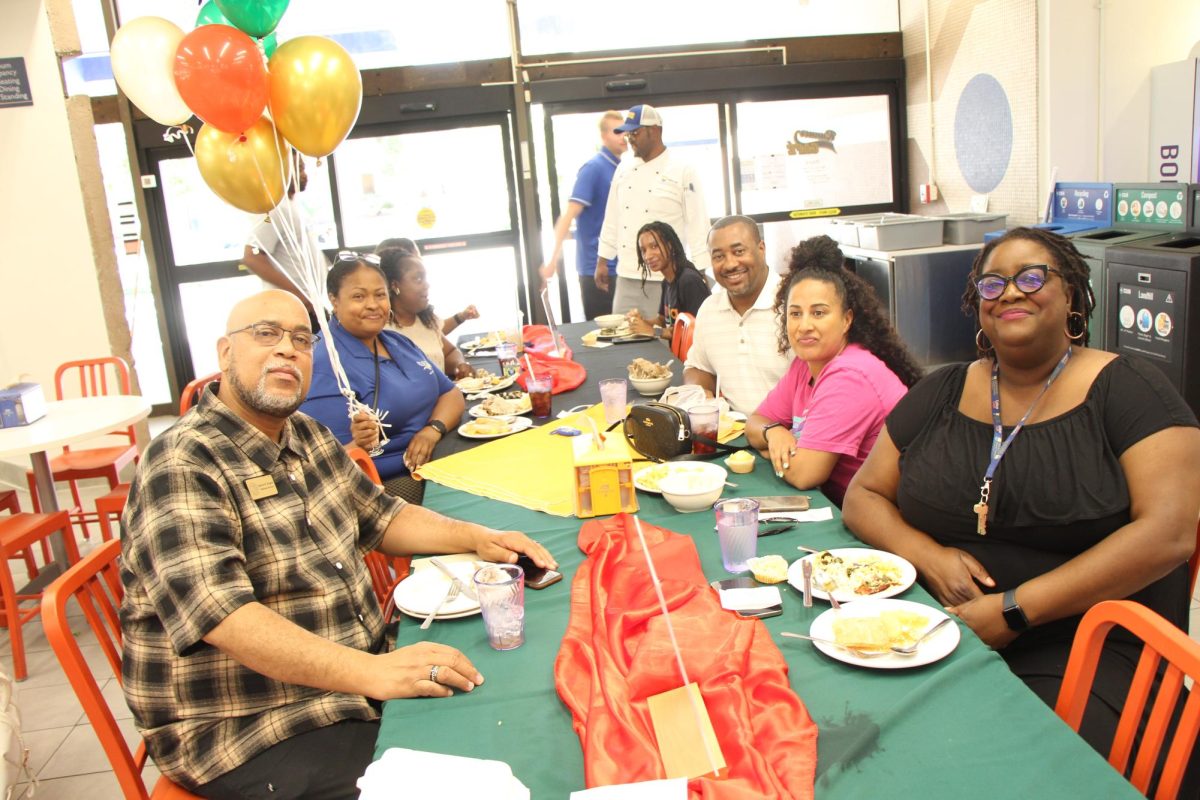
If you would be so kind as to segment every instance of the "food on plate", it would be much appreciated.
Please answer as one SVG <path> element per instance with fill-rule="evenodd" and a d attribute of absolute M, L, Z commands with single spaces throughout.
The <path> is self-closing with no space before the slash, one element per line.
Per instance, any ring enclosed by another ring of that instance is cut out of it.
<path fill-rule="evenodd" d="M 628 367 L 628 373 L 631 378 L 643 380 L 669 378 L 672 374 L 666 365 L 653 362 L 643 358 L 636 358 Z"/>
<path fill-rule="evenodd" d="M 487 436 L 500 435 L 511 431 L 513 423 L 511 419 L 495 417 L 481 417 L 466 424 L 462 429 L 465 433 L 476 436 Z"/>
<path fill-rule="evenodd" d="M 878 616 L 836 616 L 832 623 L 834 639 L 841 645 L 861 650 L 876 651 L 887 650 L 893 647 L 903 647 L 912 645 L 928 627 L 929 617 L 911 611 L 896 609 L 882 611 Z"/>
<path fill-rule="evenodd" d="M 788 576 L 788 563 L 784 557 L 779 555 L 770 555 L 747 559 L 747 563 L 752 572 L 754 579 L 761 583 L 772 584 L 780 583 L 786 580 Z"/>
<path fill-rule="evenodd" d="M 635 482 L 643 489 L 656 492 L 660 490 L 659 482 L 669 474 L 692 473 L 696 474 L 707 473 L 705 465 L 701 464 L 675 463 L 660 463 L 640 470 L 635 475 Z"/>
<path fill-rule="evenodd" d="M 504 381 L 504 378 L 483 368 L 475 370 L 474 375 L 459 380 L 456 385 L 462 390 L 468 392 L 476 392 L 499 384 Z"/>
<path fill-rule="evenodd" d="M 507 340 L 504 332 L 491 332 L 479 337 L 472 343 L 465 343 L 466 348 L 474 350 L 475 349 L 493 348 Z"/>
<path fill-rule="evenodd" d="M 479 406 L 487 416 L 500 416 L 518 414 L 531 410 L 531 404 L 528 394 L 520 393 L 517 399 L 511 399 L 503 396 L 493 395 L 484 399 Z"/>
<path fill-rule="evenodd" d="M 870 595 L 878 593 L 901 583 L 902 575 L 900 566 L 892 560 L 867 552 L 860 556 L 844 557 L 832 554 L 828 551 L 822 551 L 814 556 L 814 585 L 827 592 L 840 591 L 858 595 Z"/>

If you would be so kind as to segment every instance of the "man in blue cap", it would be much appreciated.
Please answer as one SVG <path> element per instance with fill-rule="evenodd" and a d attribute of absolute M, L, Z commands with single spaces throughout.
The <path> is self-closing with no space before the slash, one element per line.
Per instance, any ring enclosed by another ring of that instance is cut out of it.
<path fill-rule="evenodd" d="M 674 158 L 663 142 L 661 114 L 651 105 L 632 106 L 625 114 L 625 122 L 614 130 L 625 134 L 636 158 L 629 167 L 618 170 L 610 189 L 600 236 L 595 277 L 596 286 L 606 289 L 612 280 L 607 261 L 617 256 L 617 270 L 613 309 L 617 313 L 626 313 L 636 308 L 645 319 L 658 316 L 661 293 L 657 283 L 662 277 L 654 272 L 644 281 L 638 269 L 637 232 L 646 223 L 660 221 L 671 226 L 684 244 L 690 259 L 702 272 L 709 272 L 710 263 L 706 238 L 710 223 L 697 172 L 692 166 Z"/>

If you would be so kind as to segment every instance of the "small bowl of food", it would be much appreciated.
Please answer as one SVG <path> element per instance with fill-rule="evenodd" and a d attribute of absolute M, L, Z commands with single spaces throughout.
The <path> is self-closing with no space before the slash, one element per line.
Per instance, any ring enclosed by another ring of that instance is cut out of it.
<path fill-rule="evenodd" d="M 628 376 L 630 382 L 638 393 L 644 396 L 658 396 L 669 386 L 673 377 L 673 372 L 664 364 L 660 364 L 641 358 L 637 358 L 628 366 Z"/>
<path fill-rule="evenodd" d="M 622 314 L 602 314 L 593 319 L 603 332 L 615 332 L 625 321 L 625 316 Z"/>
<path fill-rule="evenodd" d="M 659 483 L 659 488 L 663 497 L 678 511 L 685 513 L 707 510 L 719 499 L 724 487 L 727 473 L 722 467 L 709 463 L 692 463 L 686 471 L 671 471 Z"/>
<path fill-rule="evenodd" d="M 741 474 L 747 474 L 753 471 L 755 464 L 754 456 L 748 451 L 744 450 L 740 450 L 723 459 L 730 471 Z"/>

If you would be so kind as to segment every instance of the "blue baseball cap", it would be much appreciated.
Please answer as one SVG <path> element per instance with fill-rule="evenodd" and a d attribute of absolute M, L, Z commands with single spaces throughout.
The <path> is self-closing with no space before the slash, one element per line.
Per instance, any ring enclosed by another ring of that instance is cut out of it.
<path fill-rule="evenodd" d="M 662 126 L 662 120 L 658 111 L 650 105 L 644 104 L 634 106 L 624 113 L 625 122 L 612 130 L 616 132 L 626 133 L 645 126 Z"/>

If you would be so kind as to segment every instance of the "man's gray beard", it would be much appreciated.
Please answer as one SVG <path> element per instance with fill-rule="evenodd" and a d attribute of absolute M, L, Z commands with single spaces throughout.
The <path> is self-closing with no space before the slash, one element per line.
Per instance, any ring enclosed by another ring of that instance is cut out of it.
<path fill-rule="evenodd" d="M 237 378 L 236 363 L 232 361 L 226 377 L 234 392 L 244 404 L 256 411 L 284 420 L 297 410 L 304 400 L 300 389 L 293 398 L 274 396 L 268 393 L 265 386 L 270 366 L 264 366 L 259 382 L 253 389 L 249 388 Z"/>

